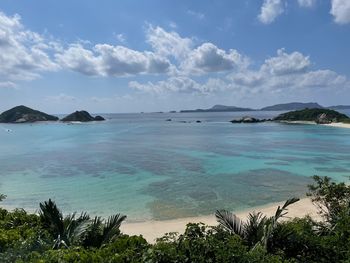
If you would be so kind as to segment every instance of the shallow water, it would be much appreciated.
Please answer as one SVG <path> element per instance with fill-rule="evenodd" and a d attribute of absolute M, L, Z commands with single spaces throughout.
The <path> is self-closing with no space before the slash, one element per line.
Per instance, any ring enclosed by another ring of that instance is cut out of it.
<path fill-rule="evenodd" d="M 1 204 L 8 207 L 22 207 L 32 210 L 38 209 L 38 203 L 52 197 L 65 212 L 83 211 L 104 216 L 119 212 L 127 214 L 131 220 L 166 219 L 209 214 L 220 208 L 238 210 L 283 200 L 293 196 L 303 196 L 312 175 L 327 175 L 339 181 L 347 180 L 350 175 L 350 129 L 310 125 L 295 125 L 272 123 L 248 124 L 231 124 L 228 120 L 245 115 L 267 118 L 275 116 L 278 112 L 251 112 L 241 113 L 109 114 L 107 122 L 68 125 L 61 123 L 24 124 L 18 125 L 0 124 L 0 191 L 9 197 Z M 170 117 L 173 121 L 164 121 Z"/>

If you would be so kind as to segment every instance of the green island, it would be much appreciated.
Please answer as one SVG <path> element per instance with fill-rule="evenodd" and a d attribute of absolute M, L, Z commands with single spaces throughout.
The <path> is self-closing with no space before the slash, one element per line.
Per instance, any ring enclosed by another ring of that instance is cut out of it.
<path fill-rule="evenodd" d="M 55 116 L 47 114 L 43 112 L 36 110 L 31 109 L 31 108 L 21 105 L 20 105 L 6 111 L 0 114 L 0 123 L 24 123 L 42 121 L 55 121 L 59 120 L 59 118 Z"/>
<path fill-rule="evenodd" d="M 61 119 L 62 122 L 72 122 L 76 121 L 83 122 L 97 121 L 101 121 L 105 120 L 104 118 L 98 115 L 99 116 L 94 117 L 90 115 L 87 111 L 75 111 L 75 112 L 70 114 L 67 116 Z"/>
<path fill-rule="evenodd" d="M 308 216 L 301 218 L 288 218 L 287 214 L 289 205 L 298 202 L 299 198 L 292 198 L 286 201 L 283 206 L 277 207 L 275 214 L 268 217 L 259 212 L 250 213 L 246 220 L 242 220 L 232 213 L 225 210 L 217 210 L 215 214 L 218 224 L 214 226 L 189 223 L 184 234 L 169 233 L 160 238 L 153 244 L 148 243 L 142 236 L 129 236 L 121 233 L 119 227 L 127 217 L 118 213 L 106 219 L 99 217 L 90 217 L 87 213 L 64 215 L 54 202 L 50 200 L 40 203 L 40 209 L 38 214 L 31 214 L 22 209 L 17 209 L 10 211 L 0 208 L 0 262 L 175 262 L 297 262 L 350 262 L 350 187 L 344 183 L 337 183 L 326 177 L 313 176 L 314 183 L 308 186 L 309 190 L 307 194 L 317 208 L 322 220 L 317 220 Z M 0 194 L 0 201 L 6 198 L 4 194 Z"/>
<path fill-rule="evenodd" d="M 31 123 L 45 121 L 58 121 L 59 119 L 58 117 L 36 110 L 30 108 L 26 106 L 21 105 L 12 108 L 0 114 L 0 123 Z M 94 117 L 90 115 L 90 113 L 86 111 L 76 111 L 61 119 L 62 122 L 81 122 L 102 121 L 106 120 L 103 117 L 98 115 Z"/>
<path fill-rule="evenodd" d="M 346 123 L 350 123 L 350 118 L 346 115 L 338 112 L 334 110 L 321 108 L 310 108 L 312 109 L 307 109 L 292 111 L 285 113 L 281 114 L 275 118 L 273 119 L 276 121 L 308 121 L 315 122 L 321 124 L 334 123 L 341 122 Z"/>

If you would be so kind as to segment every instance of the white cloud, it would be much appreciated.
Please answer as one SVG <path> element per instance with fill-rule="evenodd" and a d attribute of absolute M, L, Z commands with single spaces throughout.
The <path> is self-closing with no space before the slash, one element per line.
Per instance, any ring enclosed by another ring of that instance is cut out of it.
<path fill-rule="evenodd" d="M 67 68 L 81 73 L 87 75 L 102 75 L 101 62 L 101 58 L 95 56 L 93 51 L 86 49 L 80 44 L 71 44 L 68 49 L 65 50 L 61 53 L 56 54 L 56 60 L 63 68 Z"/>
<path fill-rule="evenodd" d="M 279 49 L 277 52 L 277 56 L 272 58 L 266 59 L 264 64 L 261 69 L 275 75 L 282 75 L 303 72 L 305 72 L 311 64 L 308 56 L 305 56 L 299 52 L 294 52 L 289 54 L 284 51 L 284 49 Z"/>
<path fill-rule="evenodd" d="M 155 52 L 161 56 L 172 56 L 178 59 L 181 59 L 185 57 L 190 53 L 193 43 L 191 39 L 187 38 L 182 38 L 178 33 L 174 32 L 166 32 L 163 28 L 159 27 L 154 27 L 150 25 L 147 30 L 146 35 L 147 41 L 152 47 Z"/>
<path fill-rule="evenodd" d="M 152 93 L 175 92 L 201 92 L 201 87 L 198 83 L 191 79 L 187 77 L 183 77 L 179 76 L 180 77 L 170 77 L 169 79 L 156 82 L 157 83 L 149 82 L 142 84 L 136 81 L 133 81 L 129 82 L 129 87 L 139 91 Z"/>
<path fill-rule="evenodd" d="M 269 94 L 279 93 L 290 90 L 339 90 L 343 88 L 350 88 L 350 83 L 347 78 L 327 69 L 319 70 L 312 70 L 312 64 L 309 57 L 297 51 L 289 53 L 283 49 L 279 49 L 274 57 L 267 58 L 261 65 L 255 65 L 253 70 L 248 58 L 234 49 L 224 50 L 209 42 L 203 43 L 195 48 L 193 39 L 183 37 L 173 31 L 169 32 L 160 27 L 149 26 L 146 32 L 146 40 L 153 49 L 138 51 L 121 45 L 99 44 L 94 44 L 84 41 L 67 45 L 63 47 L 59 42 L 50 40 L 37 33 L 25 29 L 17 14 L 11 17 L 0 13 L 0 88 L 15 88 L 18 80 L 29 80 L 39 77 L 42 72 L 67 69 L 91 76 L 111 77 L 132 76 L 143 74 L 163 74 L 163 79 L 159 75 L 157 81 L 143 83 L 139 81 L 129 81 L 129 87 L 135 90 L 155 94 L 178 93 L 213 94 L 223 92 L 236 93 L 240 96 L 265 92 Z M 276 6 L 281 5 L 283 13 L 283 6 L 281 1 L 272 1 L 266 0 L 262 8 L 261 19 L 266 22 L 272 22 L 271 14 L 275 14 Z M 47 98 L 56 101 L 74 101 L 75 97 L 64 94 Z M 332 9 L 338 10 L 340 4 L 346 2 L 332 0 Z M 336 22 L 339 16 L 344 23 L 344 14 L 337 11 Z M 191 78 L 191 75 L 196 75 L 200 81 Z M 342 11 L 347 10 L 343 5 Z"/>
<path fill-rule="evenodd" d="M 137 51 L 121 46 L 114 46 L 106 44 L 98 44 L 94 46 L 93 50 L 86 49 L 81 44 L 73 44 L 61 54 L 56 54 L 56 58 L 59 64 L 66 68 L 88 75 L 94 76 L 127 76 L 139 74 L 157 74 L 170 72 L 171 67 L 170 62 L 165 58 L 148 51 L 142 52 Z"/>
<path fill-rule="evenodd" d="M 182 76 L 177 76 L 175 77 L 171 77 L 165 80 L 154 82 L 141 83 L 134 81 L 129 82 L 129 87 L 135 90 L 140 91 L 144 93 L 159 94 L 175 93 L 198 94 L 210 94 L 214 93 L 228 89 L 229 85 L 224 80 L 216 78 L 210 78 L 202 83 L 196 81 L 191 78 Z"/>
<path fill-rule="evenodd" d="M 198 82 L 189 77 L 177 76 L 155 82 L 140 83 L 135 81 L 129 82 L 129 87 L 143 92 L 156 94 L 175 93 L 186 93 L 213 94 L 223 92 L 227 94 L 236 94 L 243 97 L 256 96 L 256 94 L 294 94 L 292 92 L 302 92 L 310 89 L 312 92 L 328 90 L 333 90 L 337 91 L 346 88 L 350 88 L 350 81 L 344 76 L 342 76 L 331 70 L 310 70 L 311 62 L 309 57 L 299 52 L 294 52 L 288 53 L 283 49 L 279 49 L 276 56 L 266 59 L 259 69 L 254 70 L 243 67 L 226 75 L 226 78 L 212 78 Z"/>
<path fill-rule="evenodd" d="M 226 78 L 236 85 L 249 88 L 259 86 L 263 83 L 264 79 L 264 78 L 263 74 L 259 71 L 243 70 L 245 71 L 229 74 Z"/>
<path fill-rule="evenodd" d="M 194 11 L 192 10 L 187 10 L 187 14 L 188 14 L 200 20 L 202 20 L 206 17 L 205 16 L 203 13 Z"/>
<path fill-rule="evenodd" d="M 316 1 L 317 0 L 298 0 L 298 3 L 300 7 L 308 7 L 306 8 L 313 7 L 315 5 Z"/>
<path fill-rule="evenodd" d="M 248 60 L 238 53 L 238 51 L 232 49 L 227 52 L 224 50 L 220 49 L 211 43 L 205 43 L 200 46 L 189 53 L 186 59 L 182 62 L 181 67 L 185 72 L 192 73 L 206 73 L 226 71 L 231 70 L 235 68 L 239 68 L 247 65 Z"/>
<path fill-rule="evenodd" d="M 169 61 L 165 58 L 157 55 L 151 52 L 141 52 L 137 51 L 121 46 L 113 46 L 105 44 L 100 44 L 95 46 L 95 51 L 99 54 L 102 61 L 101 67 L 102 69 L 103 75 L 114 76 L 119 76 L 140 74 L 145 73 L 152 74 L 167 73 L 169 70 L 171 65 Z"/>
<path fill-rule="evenodd" d="M 271 23 L 279 16 L 284 12 L 284 8 L 282 0 L 264 0 L 264 2 L 262 6 L 261 7 L 261 11 L 259 15 L 258 14 L 258 18 L 261 22 L 265 24 L 269 24 Z"/>
<path fill-rule="evenodd" d="M 16 84 L 10 81 L 3 81 L 5 82 L 0 82 L 0 89 L 4 88 L 15 89 L 17 87 Z"/>
<path fill-rule="evenodd" d="M 121 43 L 125 43 L 126 42 L 126 38 L 125 35 L 120 33 L 121 34 L 115 34 L 115 38 Z"/>
<path fill-rule="evenodd" d="M 173 29 L 176 29 L 178 27 L 176 23 L 172 21 L 169 23 L 169 27 Z"/>
<path fill-rule="evenodd" d="M 319 90 L 324 89 L 335 90 L 350 87 L 350 81 L 344 76 L 340 75 L 333 71 L 329 70 L 310 70 L 311 62 L 309 57 L 299 52 L 286 53 L 284 49 L 279 49 L 277 52 L 277 56 L 266 59 L 258 71 L 248 70 L 237 73 L 232 73 L 228 75 L 228 79 L 235 85 L 240 86 L 243 88 L 252 89 L 252 88 L 263 91 L 272 93 L 298 89 L 299 90 L 314 89 Z"/>
<path fill-rule="evenodd" d="M 319 70 L 315 71 L 311 71 L 301 76 L 299 85 L 305 87 L 316 87 L 320 88 L 325 87 L 331 87 L 329 88 L 336 87 L 344 87 L 349 84 L 346 77 L 341 75 L 339 75 L 335 72 L 330 70 Z"/>
<path fill-rule="evenodd" d="M 45 99 L 45 100 L 53 102 L 74 102 L 78 99 L 76 97 L 64 94 L 65 93 L 62 93 L 56 96 L 47 96 Z"/>
<path fill-rule="evenodd" d="M 331 8 L 330 15 L 331 13 L 334 17 L 334 21 L 339 24 L 345 24 L 350 23 L 350 1 L 348 0 L 331 0 Z"/>
<path fill-rule="evenodd" d="M 229 91 L 231 92 L 238 91 L 242 88 L 220 78 L 210 78 L 202 82 L 198 82 L 191 78 L 182 76 L 177 76 L 175 77 L 171 77 L 165 80 L 154 82 L 141 83 L 136 81 L 129 82 L 129 87 L 140 92 L 161 95 L 174 93 L 181 94 L 196 94 L 209 95 L 214 94 L 225 91 Z"/>
<path fill-rule="evenodd" d="M 25 29 L 21 22 L 20 15 L 8 16 L 1 12 L 0 13 L 0 81 L 3 83 L 11 83 L 20 80 L 31 80 L 39 77 L 41 72 L 58 70 L 58 65 L 50 59 L 49 51 L 58 47 L 57 43 L 47 41 L 39 34 Z"/>

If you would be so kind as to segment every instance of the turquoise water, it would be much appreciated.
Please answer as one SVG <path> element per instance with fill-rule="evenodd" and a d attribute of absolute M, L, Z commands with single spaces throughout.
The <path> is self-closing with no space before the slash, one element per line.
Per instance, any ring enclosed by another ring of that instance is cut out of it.
<path fill-rule="evenodd" d="M 312 175 L 327 175 L 339 181 L 347 181 L 350 174 L 350 129 L 328 127 L 312 125 L 293 125 L 273 123 L 247 124 L 232 124 L 227 121 L 246 114 L 242 113 L 178 113 L 174 114 L 119 114 L 109 115 L 106 122 L 70 125 L 59 123 L 23 124 L 19 125 L 0 124 L 0 191 L 9 197 L 1 204 L 6 207 L 23 207 L 33 211 L 37 209 L 40 202 L 52 197 L 65 212 L 83 211 L 104 216 L 119 212 L 127 214 L 130 220 L 166 219 L 211 214 L 217 209 L 238 210 L 283 200 L 293 196 L 303 196 Z M 255 112 L 248 114 L 258 117 L 274 117 L 278 112 Z M 172 118 L 170 122 L 164 120 Z"/>

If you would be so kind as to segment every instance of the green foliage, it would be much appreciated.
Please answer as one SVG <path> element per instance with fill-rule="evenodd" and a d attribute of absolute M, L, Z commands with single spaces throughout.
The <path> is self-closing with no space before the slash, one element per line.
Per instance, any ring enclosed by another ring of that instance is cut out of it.
<path fill-rule="evenodd" d="M 109 217 L 106 222 L 99 217 L 95 217 L 91 224 L 87 228 L 85 236 L 83 243 L 84 247 L 100 247 L 113 241 L 121 234 L 119 229 L 122 222 L 126 219 L 126 215 L 117 214 Z"/>
<path fill-rule="evenodd" d="M 159 240 L 152 248 L 148 250 L 144 258 L 144 262 L 196 262 L 200 263 L 209 262 L 266 262 L 287 262 L 281 256 L 268 254 L 266 250 L 260 247 L 252 251 L 248 249 L 243 240 L 237 235 L 232 235 L 222 227 L 208 227 L 201 224 L 188 224 L 185 233 L 179 237 L 173 236 L 169 236 Z"/>
<path fill-rule="evenodd" d="M 336 183 L 328 177 L 323 177 L 315 176 L 313 177 L 315 184 L 308 186 L 309 190 L 307 194 L 318 208 L 321 216 L 323 216 L 326 221 L 332 225 L 332 226 L 336 224 L 340 216 L 344 213 L 349 212 L 350 202 L 350 187 L 344 183 Z"/>
<path fill-rule="evenodd" d="M 77 219 L 74 213 L 63 218 L 62 212 L 58 208 L 56 204 L 50 198 L 49 201 L 45 201 L 44 203 L 40 203 L 40 218 L 43 225 L 52 235 L 55 239 L 54 241 L 53 248 L 68 247 L 73 244 L 79 244 L 83 238 L 87 228 L 87 224 L 90 218 L 86 213 L 82 213 Z"/>
<path fill-rule="evenodd" d="M 324 221 L 316 222 L 311 217 L 299 218 L 280 222 L 280 218 L 285 217 L 288 206 L 299 199 L 289 199 L 283 206 L 278 208 L 273 216 L 267 217 L 260 213 L 251 213 L 244 223 L 235 215 L 226 211 L 217 211 L 216 215 L 220 225 L 213 227 L 208 227 L 201 223 L 197 224 L 188 224 L 186 230 L 183 234 L 169 233 L 158 239 L 155 244 L 149 244 L 143 237 L 123 235 L 118 228 L 126 217 L 119 214 L 110 217 L 106 220 L 99 217 L 90 220 L 88 215 L 84 213 L 79 216 L 73 214 L 64 217 L 54 202 L 50 200 L 41 204 L 40 215 L 29 214 L 21 208 L 10 212 L 0 208 L 0 262 L 60 262 L 126 262 L 167 263 L 196 262 L 200 263 L 215 262 L 237 262 L 241 263 L 280 262 L 306 262 L 310 263 L 323 262 L 350 262 L 350 220 L 349 205 L 350 187 L 342 183 L 335 183 L 328 178 L 314 177 L 315 184 L 309 187 L 309 194 L 314 202 L 319 208 Z M 61 244 L 62 239 L 67 246 Z"/>
<path fill-rule="evenodd" d="M 12 212 L 9 212 L 3 209 L 0 209 L 0 256 L 1 262 L 13 262 L 17 259 L 21 259 L 33 251 L 43 251 L 49 249 L 50 247 L 46 245 L 49 240 L 49 235 L 41 226 L 39 217 L 34 214 L 28 214 L 22 209 L 17 209 Z"/>
<path fill-rule="evenodd" d="M 281 114 L 274 119 L 274 120 L 281 121 L 316 121 L 318 117 L 322 114 L 326 114 L 328 119 L 334 122 L 346 122 L 350 121 L 349 117 L 346 115 L 333 110 L 321 108 L 313 108 L 311 109 L 306 109 L 294 111 L 292 111 L 285 113 Z"/>
<path fill-rule="evenodd" d="M 22 105 L 20 105 L 6 111 L 0 114 L 0 124 L 1 122 L 10 123 L 14 123 L 20 119 L 24 119 L 25 121 L 24 122 L 46 121 L 57 121 L 58 117 L 50 115 L 47 114 L 27 107 Z"/>
<path fill-rule="evenodd" d="M 2 200 L 6 199 L 6 195 L 0 193 L 0 201 L 4 201 Z"/>
<path fill-rule="evenodd" d="M 247 222 L 242 223 L 241 219 L 240 219 L 234 214 L 228 211 L 224 210 L 217 210 L 215 214 L 217 220 L 221 226 L 231 234 L 239 235 L 246 243 L 250 248 L 254 248 L 258 245 L 262 246 L 266 249 L 272 245 L 268 244 L 271 243 L 276 231 L 278 228 L 278 220 L 287 214 L 287 207 L 296 202 L 300 200 L 297 198 L 291 198 L 286 201 L 282 207 L 278 206 L 274 216 L 268 217 L 264 216 L 260 213 L 249 213 Z"/>

